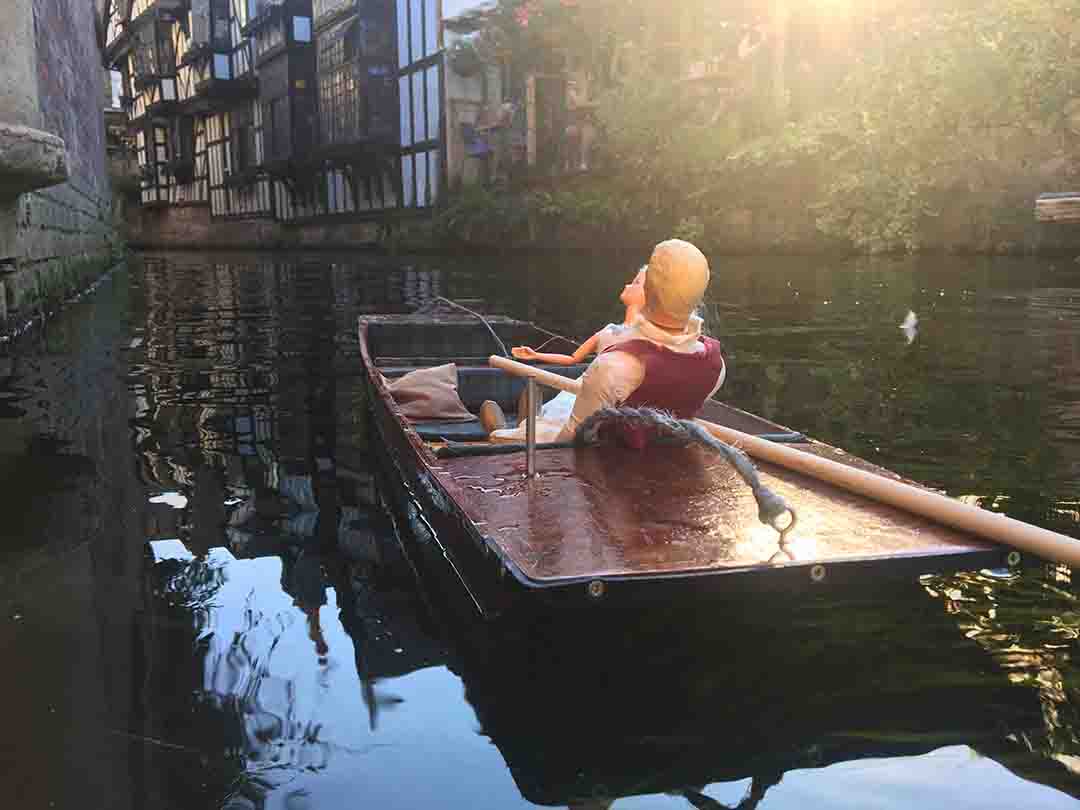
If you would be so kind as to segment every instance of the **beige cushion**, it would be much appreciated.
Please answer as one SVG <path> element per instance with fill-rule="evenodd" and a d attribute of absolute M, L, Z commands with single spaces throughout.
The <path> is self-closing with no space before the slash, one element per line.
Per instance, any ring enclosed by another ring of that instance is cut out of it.
<path fill-rule="evenodd" d="M 462 421 L 475 419 L 460 400 L 457 389 L 457 372 L 455 363 L 412 371 L 399 378 L 388 381 L 388 388 L 403 414 L 409 419 L 416 420 Z"/>

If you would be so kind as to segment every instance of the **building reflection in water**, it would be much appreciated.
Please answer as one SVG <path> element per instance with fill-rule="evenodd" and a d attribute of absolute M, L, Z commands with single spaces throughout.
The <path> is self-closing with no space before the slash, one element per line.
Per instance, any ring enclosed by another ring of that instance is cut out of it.
<path fill-rule="evenodd" d="M 1077 727 L 1061 714 L 1077 700 L 1066 694 L 1048 713 L 1045 684 L 992 670 L 977 634 L 958 632 L 956 618 L 914 584 L 841 603 L 726 605 L 705 613 L 658 612 L 643 624 L 588 618 L 481 627 L 458 615 L 458 602 L 423 549 L 432 545 L 406 501 L 379 484 L 371 464 L 352 323 L 359 312 L 408 309 L 448 290 L 439 271 L 366 269 L 347 262 L 308 265 L 283 261 L 186 267 L 178 260 L 145 258 L 133 283 L 146 323 L 133 334 L 128 385 L 136 409 L 131 428 L 139 478 L 148 491 L 143 514 L 142 602 L 132 644 L 133 674 L 126 733 L 139 740 L 166 806 L 283 807 L 511 807 L 532 803 L 579 808 L 617 808 L 634 794 L 648 807 L 754 807 L 873 792 L 905 780 L 919 787 L 880 798 L 886 808 L 970 798 L 991 806 L 1007 795 L 1030 807 L 1064 807 L 1080 789 L 1066 766 L 1080 749 L 1053 730 Z"/>
<path fill-rule="evenodd" d="M 380 689 L 376 679 L 395 672 L 352 653 L 353 638 L 389 638 L 378 616 L 355 608 L 355 591 L 385 555 L 371 543 L 374 491 L 364 457 L 366 438 L 355 346 L 338 342 L 358 312 L 416 307 L 441 292 L 441 271 L 381 270 L 379 285 L 357 277 L 376 272 L 348 264 L 303 266 L 280 262 L 186 267 L 172 259 L 146 257 L 133 285 L 146 321 L 133 338 L 129 388 L 134 402 L 133 437 L 140 478 L 151 491 L 145 524 L 147 615 L 139 645 L 146 672 L 136 700 L 148 702 L 138 736 L 201 749 L 221 745 L 217 783 L 206 790 L 232 796 L 233 804 L 258 803 L 280 774 L 324 770 L 337 743 L 333 719 L 358 720 L 371 731 L 398 700 Z M 353 686 L 360 676 L 353 712 L 340 705 L 343 678 Z M 343 606 L 331 582 L 346 583 Z"/>

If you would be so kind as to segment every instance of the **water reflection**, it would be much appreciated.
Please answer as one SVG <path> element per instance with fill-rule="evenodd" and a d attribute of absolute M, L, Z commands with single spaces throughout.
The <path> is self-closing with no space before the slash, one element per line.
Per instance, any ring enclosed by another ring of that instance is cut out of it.
<path fill-rule="evenodd" d="M 368 454 L 360 381 L 356 379 L 352 319 L 362 311 L 403 311 L 437 294 L 487 298 L 489 307 L 527 314 L 496 278 L 409 266 L 376 283 L 363 265 L 274 262 L 194 268 L 150 261 L 136 281 L 148 314 L 130 381 L 138 406 L 135 441 L 141 475 L 158 497 L 147 572 L 153 591 L 191 630 L 168 658 L 192 657 L 198 668 L 186 710 L 213 720 L 233 775 L 218 786 L 226 807 L 339 806 L 358 794 L 382 806 L 510 806 L 526 802 L 569 807 L 784 807 L 813 790 L 844 796 L 917 782 L 929 803 L 971 797 L 990 804 L 1011 793 L 1033 806 L 1062 806 L 1078 788 L 1067 767 L 1076 745 L 1054 729 L 1074 728 L 1062 690 L 1047 698 L 1046 676 L 1016 678 L 1017 666 L 990 667 L 984 641 L 914 583 L 896 592 L 818 603 L 714 607 L 717 623 L 668 610 L 646 626 L 584 620 L 478 627 L 455 597 L 434 544 L 399 493 L 379 490 Z M 764 351 L 771 340 L 824 335 L 813 370 L 853 363 L 850 342 L 882 351 L 849 377 L 858 386 L 923 342 L 933 342 L 943 303 L 923 306 L 926 335 L 909 345 L 892 333 L 875 282 L 866 280 L 855 305 L 842 288 L 823 293 L 814 323 L 784 327 L 769 289 L 753 289 L 753 305 L 717 304 L 747 387 L 760 377 L 747 335 Z M 559 307 L 564 267 L 549 268 L 555 294 L 535 293 L 525 310 L 559 310 L 561 328 L 572 332 L 600 311 Z M 791 392 L 815 390 L 789 376 L 798 351 L 765 371 L 775 410 L 788 409 Z M 826 414 L 859 398 L 829 377 Z M 854 306 L 868 307 L 877 326 L 870 335 L 852 331 Z M 886 806 L 903 806 L 916 796 L 893 789 Z M 1012 773 L 1065 791 L 1042 791 Z M 939 393 L 927 392 L 927 408 L 938 406 Z M 162 739 L 184 739 L 179 727 Z"/>
<path fill-rule="evenodd" d="M 688 610 L 662 605 L 642 619 L 581 617 L 479 626 L 406 498 L 384 484 L 367 431 L 353 324 L 361 312 L 406 311 L 440 294 L 540 320 L 567 334 L 586 334 L 612 318 L 613 290 L 639 258 L 538 257 L 508 268 L 475 260 L 232 256 L 142 256 L 117 286 L 0 369 L 0 492 L 18 521 L 0 556 L 8 620 L 0 619 L 0 639 L 17 651 L 0 680 L 11 702 L 12 743 L 0 744 L 12 806 L 85 806 L 243 809 L 352 807 L 784 808 L 813 806 L 1065 807 L 1080 793 L 1076 654 L 1080 624 L 1068 572 L 964 575 L 795 604 L 780 597 Z M 1040 523 L 1076 531 L 1076 478 L 1077 272 L 1043 263 L 853 264 L 720 261 L 710 319 L 733 359 L 727 398 L 939 486 Z M 909 310 L 919 313 L 918 338 L 909 343 L 897 327 Z"/>
<path fill-rule="evenodd" d="M 1078 789 L 1067 767 L 1074 743 L 1033 744 L 1054 737 L 1043 684 L 990 667 L 981 642 L 914 584 L 895 593 L 874 592 L 854 601 L 719 607 L 715 626 L 695 614 L 663 613 L 652 626 L 538 620 L 528 627 L 479 627 L 460 616 L 430 539 L 397 492 L 377 494 L 367 456 L 359 381 L 342 374 L 352 358 L 351 320 L 359 311 L 404 310 L 428 296 L 487 297 L 489 307 L 535 315 L 558 311 L 558 326 L 572 333 L 603 311 L 560 306 L 565 268 L 547 268 L 553 291 L 507 302 L 501 279 L 409 267 L 388 283 L 372 285 L 363 267 L 269 264 L 216 270 L 211 290 L 229 278 L 230 307 L 208 311 L 178 309 L 176 290 L 159 299 L 152 294 L 153 266 L 145 272 L 153 313 L 145 367 L 133 380 L 145 420 L 137 441 L 147 482 L 186 498 L 171 529 L 185 543 L 179 556 L 158 552 L 150 569 L 157 593 L 191 590 L 192 647 L 204 671 L 194 700 L 224 717 L 240 772 L 226 793 L 228 807 L 336 806 L 355 793 L 387 806 L 424 804 L 498 806 L 529 802 L 562 806 L 784 807 L 805 799 L 806 784 L 840 797 L 906 781 L 929 803 L 973 797 L 985 805 L 1013 793 L 1031 806 L 1063 806 Z M 871 343 L 902 366 L 905 347 L 921 345 L 896 336 L 877 283 L 865 279 L 858 299 L 832 288 L 820 300 L 821 317 L 811 325 L 789 325 L 791 310 L 762 327 L 760 312 L 782 305 L 768 289 L 752 289 L 753 305 L 717 301 L 712 316 L 736 349 L 745 403 L 766 411 L 790 407 L 791 392 L 815 390 L 789 376 L 798 351 L 765 368 L 763 383 L 773 401 L 754 403 L 759 357 L 777 337 L 827 336 L 811 366 L 830 370 L 853 362 L 848 342 Z M 890 363 L 872 354 L 846 377 L 858 386 Z M 852 330 L 852 306 L 867 306 L 878 327 L 870 336 Z M 825 415 L 855 397 L 828 377 Z M 931 342 L 938 302 L 921 308 Z M 902 806 L 916 795 L 895 789 L 886 806 Z M 1065 791 L 1044 790 L 1014 777 L 1013 772 Z M 379 506 L 396 506 L 396 534 Z M 304 296 L 274 294 L 284 279 Z M 189 327 L 150 334 L 188 317 Z M 378 300 L 376 290 L 415 290 Z M 200 290 L 207 278 L 196 269 L 189 279 Z M 465 768 L 469 784 L 452 777 Z"/>
<path fill-rule="evenodd" d="M 1043 722 L 1020 740 L 1025 748 L 1039 756 L 1026 764 L 1042 772 L 1041 782 L 1053 773 L 1057 781 L 1072 781 L 1080 770 L 1080 677 L 1073 653 L 1080 634 L 1080 613 L 1069 570 L 1058 565 L 1027 570 L 1023 575 L 988 572 L 929 577 L 923 580 L 929 594 L 941 600 L 946 611 L 955 617 L 959 629 L 988 653 L 994 664 L 1013 684 L 1022 684 L 1038 692 Z M 1072 775 L 1067 779 L 1051 763 L 1059 764 Z"/>

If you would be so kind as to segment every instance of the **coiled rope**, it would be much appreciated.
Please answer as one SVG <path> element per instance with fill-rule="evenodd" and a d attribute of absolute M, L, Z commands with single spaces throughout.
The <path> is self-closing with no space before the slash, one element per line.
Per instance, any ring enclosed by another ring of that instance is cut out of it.
<path fill-rule="evenodd" d="M 795 510 L 779 495 L 763 484 L 754 465 L 744 452 L 719 440 L 694 420 L 679 419 L 666 412 L 650 408 L 617 407 L 601 409 L 590 416 L 581 424 L 575 434 L 574 443 L 579 446 L 599 443 L 601 429 L 607 426 L 641 427 L 651 430 L 656 438 L 665 444 L 687 445 L 696 444 L 722 456 L 736 471 L 753 493 L 758 509 L 758 517 L 760 522 L 774 529 L 780 534 L 779 542 L 780 552 L 795 561 L 795 556 L 790 550 L 788 536 L 796 524 L 797 518 Z M 782 520 L 786 512 L 791 519 L 785 524 Z M 769 561 L 777 562 L 777 554 Z"/>

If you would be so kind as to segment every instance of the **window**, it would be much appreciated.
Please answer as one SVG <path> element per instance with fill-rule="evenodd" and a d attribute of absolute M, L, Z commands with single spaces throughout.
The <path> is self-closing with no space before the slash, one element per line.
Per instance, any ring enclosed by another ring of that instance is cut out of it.
<path fill-rule="evenodd" d="M 110 84 L 110 104 L 112 108 L 120 108 L 122 96 L 124 95 L 123 88 L 123 78 L 121 73 L 116 70 L 109 70 Z"/>
<path fill-rule="evenodd" d="M 426 120 L 423 85 L 423 73 L 415 72 L 411 76 L 413 115 L 413 142 L 423 141 L 428 138 Z"/>
<path fill-rule="evenodd" d="M 176 161 L 193 161 L 195 138 L 194 132 L 195 124 L 193 116 L 185 115 L 175 118 L 173 124 L 173 154 Z"/>
<path fill-rule="evenodd" d="M 410 0 L 409 27 L 410 25 L 411 61 L 414 62 L 424 58 L 423 33 L 424 18 L 423 5 L 423 0 Z"/>
<path fill-rule="evenodd" d="M 430 189 L 429 201 L 429 205 L 433 205 L 438 201 L 438 197 L 440 190 L 440 183 L 441 177 L 440 172 L 439 151 L 433 150 L 428 153 L 429 164 L 428 177 Z"/>
<path fill-rule="evenodd" d="M 440 101 L 439 71 L 435 66 L 425 70 L 425 79 L 427 96 L 428 138 L 433 139 L 440 137 L 441 125 Z"/>
<path fill-rule="evenodd" d="M 176 65 L 175 50 L 172 35 L 171 25 L 164 23 L 157 24 L 157 68 L 155 72 L 159 75 L 174 75 Z"/>
<path fill-rule="evenodd" d="M 438 28 L 436 0 L 424 0 L 425 14 L 425 19 L 424 26 L 426 53 L 427 57 L 433 54 L 437 51 Z"/>
<path fill-rule="evenodd" d="M 328 17 L 342 11 L 354 1 L 352 0 L 314 0 L 313 7 L 314 16 L 317 21 L 321 22 Z"/>
<path fill-rule="evenodd" d="M 218 79 L 227 80 L 232 78 L 231 73 L 231 66 L 228 54 L 214 54 L 213 70 L 214 78 Z"/>
<path fill-rule="evenodd" d="M 366 23 L 361 20 L 354 20 L 347 25 L 343 40 L 342 62 L 351 62 L 364 54 L 366 39 Z"/>
<path fill-rule="evenodd" d="M 132 52 L 132 61 L 133 73 L 137 81 L 155 75 L 157 63 L 154 38 L 150 29 L 144 27 L 137 34 L 133 44 Z"/>
<path fill-rule="evenodd" d="M 184 115 L 173 120 L 170 136 L 172 155 L 171 172 L 177 182 L 182 184 L 191 183 L 194 179 L 195 122 L 193 117 Z"/>
<path fill-rule="evenodd" d="M 212 47 L 216 50 L 228 50 L 231 46 L 230 13 L 229 0 L 211 0 L 212 32 Z"/>
<path fill-rule="evenodd" d="M 238 108 L 230 113 L 231 137 L 232 174 L 242 174 L 256 166 L 256 158 L 254 144 L 254 129 L 250 110 L 246 108 Z"/>
<path fill-rule="evenodd" d="M 297 42 L 311 42 L 311 19 L 308 17 L 293 17 L 293 39 Z"/>
<path fill-rule="evenodd" d="M 189 15 L 190 35 L 192 43 L 198 45 L 208 44 L 210 40 L 211 24 L 210 0 L 191 0 Z"/>
<path fill-rule="evenodd" d="M 413 155 L 407 155 L 402 158 L 401 164 L 402 168 L 403 206 L 410 207 L 414 204 L 415 192 L 413 170 Z"/>
<path fill-rule="evenodd" d="M 353 31 L 355 23 L 351 21 L 337 26 L 319 37 L 318 50 L 318 69 L 320 73 L 329 72 L 350 60 L 355 46 L 353 42 L 354 38 Z"/>
<path fill-rule="evenodd" d="M 397 0 L 397 24 L 398 46 L 398 64 L 399 68 L 403 68 L 410 63 L 409 52 L 408 5 L 408 0 Z"/>
<path fill-rule="evenodd" d="M 412 144 L 411 119 L 411 94 L 409 88 L 409 78 L 406 76 L 399 78 L 400 108 L 400 146 L 407 147 Z"/>
<path fill-rule="evenodd" d="M 273 161 L 288 160 L 292 151 L 291 136 L 289 98 L 284 96 L 272 100 L 265 106 L 264 133 L 268 136 L 267 153 L 268 160 Z"/>
<path fill-rule="evenodd" d="M 427 155 L 424 153 L 420 153 L 415 156 L 415 166 L 416 194 L 415 203 L 417 207 L 425 207 L 429 204 L 428 197 L 428 189 L 427 185 L 428 173 Z"/>

